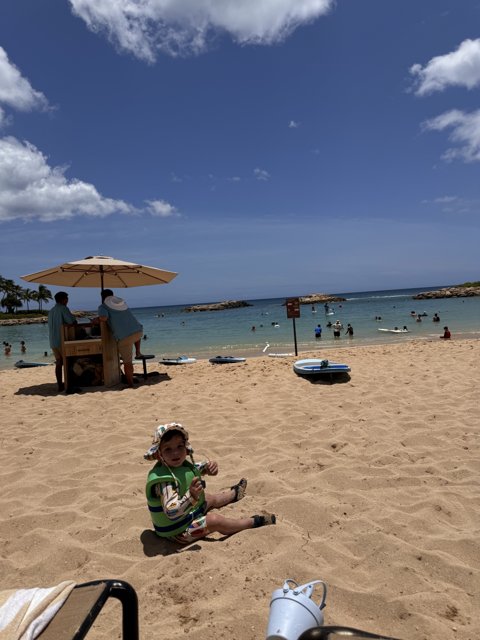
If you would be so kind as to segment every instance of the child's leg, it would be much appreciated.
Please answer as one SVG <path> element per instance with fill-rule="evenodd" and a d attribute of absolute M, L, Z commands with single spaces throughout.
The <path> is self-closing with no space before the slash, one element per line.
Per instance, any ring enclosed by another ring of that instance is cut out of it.
<path fill-rule="evenodd" d="M 243 477 L 239 482 L 228 490 L 217 494 L 206 494 L 206 501 L 209 509 L 219 509 L 231 503 L 241 500 L 245 495 L 247 484 L 247 480 Z"/>
<path fill-rule="evenodd" d="M 199 517 L 191 523 L 183 533 L 177 535 L 172 539 L 181 544 L 189 544 L 206 536 L 210 533 L 218 532 L 224 535 L 230 535 L 249 528 L 253 528 L 277 523 L 276 518 L 274 514 L 256 515 L 250 517 L 236 520 L 223 517 L 219 514 L 208 514 Z"/>
<path fill-rule="evenodd" d="M 273 514 L 261 515 L 262 516 L 256 515 L 251 517 L 239 519 L 235 519 L 226 518 L 220 514 L 208 513 L 206 519 L 207 528 L 209 532 L 218 532 L 224 535 L 229 535 L 251 528 L 273 524 L 277 521 Z"/>

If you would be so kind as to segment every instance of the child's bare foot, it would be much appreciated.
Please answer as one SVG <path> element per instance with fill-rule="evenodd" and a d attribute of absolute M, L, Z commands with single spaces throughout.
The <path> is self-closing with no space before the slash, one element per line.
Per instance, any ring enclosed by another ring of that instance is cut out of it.
<path fill-rule="evenodd" d="M 246 492 L 247 484 L 247 478 L 242 478 L 237 484 L 232 486 L 231 489 L 234 493 L 234 496 L 231 502 L 233 503 L 238 501 L 244 498 Z"/>
<path fill-rule="evenodd" d="M 273 514 L 265 514 L 263 515 L 256 515 L 252 516 L 254 521 L 253 528 L 255 528 L 268 525 L 272 525 L 276 524 L 276 516 Z"/>

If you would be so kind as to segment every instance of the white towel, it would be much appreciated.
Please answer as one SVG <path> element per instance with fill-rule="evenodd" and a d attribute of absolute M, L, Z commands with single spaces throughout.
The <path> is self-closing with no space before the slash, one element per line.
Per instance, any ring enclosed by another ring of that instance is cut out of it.
<path fill-rule="evenodd" d="M 0 591 L 0 640 L 34 640 L 43 630 L 56 614 L 65 601 L 76 584 L 74 581 L 65 581 L 56 586 L 48 588 L 15 589 Z"/>

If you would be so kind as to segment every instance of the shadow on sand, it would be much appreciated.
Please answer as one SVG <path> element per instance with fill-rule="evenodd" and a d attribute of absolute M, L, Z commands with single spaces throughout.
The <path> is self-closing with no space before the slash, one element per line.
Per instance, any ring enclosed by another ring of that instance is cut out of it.
<path fill-rule="evenodd" d="M 181 545 L 173 541 L 167 539 L 163 539 L 156 535 L 153 530 L 144 530 L 141 535 L 140 539 L 143 545 L 144 554 L 148 557 L 154 557 L 159 555 L 166 556 L 190 551 L 197 551 L 201 550 L 201 546 L 196 543 L 193 543 L 189 545 Z"/>
<path fill-rule="evenodd" d="M 348 373 L 337 373 L 333 374 L 323 374 L 304 376 L 298 376 L 303 377 L 308 380 L 311 384 L 327 385 L 329 386 L 333 384 L 343 384 L 348 382 L 352 379 Z"/>
<path fill-rule="evenodd" d="M 34 395 L 46 397 L 55 396 L 62 396 L 76 394 L 86 394 L 100 391 L 105 392 L 114 392 L 123 391 L 126 387 L 122 384 L 112 387 L 94 386 L 96 387 L 79 387 L 69 393 L 65 392 L 58 393 L 56 382 L 46 383 L 19 388 L 14 395 Z M 153 386 L 159 383 L 171 380 L 170 376 L 165 373 L 159 373 L 158 375 L 150 376 L 145 381 L 142 375 L 136 376 L 138 380 L 138 384 L 133 390 L 146 386 Z"/>

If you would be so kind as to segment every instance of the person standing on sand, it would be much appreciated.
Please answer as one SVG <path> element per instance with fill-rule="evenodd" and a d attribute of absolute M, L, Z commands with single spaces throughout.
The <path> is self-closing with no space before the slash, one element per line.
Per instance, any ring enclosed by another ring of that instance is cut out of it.
<path fill-rule="evenodd" d="M 135 346 L 136 359 L 142 357 L 140 345 L 143 334 L 143 327 L 134 316 L 123 299 L 113 295 L 113 290 L 108 289 L 101 291 L 102 303 L 98 308 L 99 322 L 107 322 L 117 343 L 118 350 L 123 362 L 126 381 L 129 387 L 133 387 L 134 381 L 133 372 L 134 372 L 132 352 L 132 347 Z"/>
<path fill-rule="evenodd" d="M 55 357 L 55 373 L 59 392 L 64 391 L 65 387 L 63 381 L 63 358 L 61 350 L 61 342 L 62 340 L 61 333 L 63 325 L 72 326 L 78 323 L 77 321 L 67 306 L 68 300 L 68 293 L 61 291 L 54 295 L 56 305 L 48 312 L 48 324 L 50 345 Z"/>

